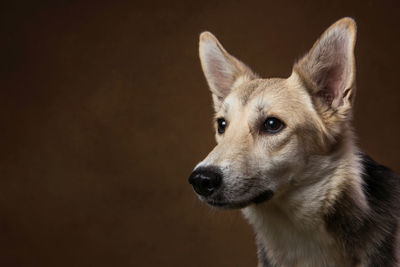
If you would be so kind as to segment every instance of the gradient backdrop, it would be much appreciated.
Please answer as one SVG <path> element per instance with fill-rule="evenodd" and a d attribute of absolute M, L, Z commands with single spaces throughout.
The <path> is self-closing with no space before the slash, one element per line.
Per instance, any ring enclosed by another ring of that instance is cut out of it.
<path fill-rule="evenodd" d="M 400 172 L 400 106 L 399 69 L 400 53 L 400 32 L 399 5 L 394 1 L 265 1 L 203 1 L 129 1 L 14 1 L 0 5 L 0 266 L 256 266 L 256 252 L 252 230 L 237 211 L 215 211 L 198 201 L 187 181 L 191 169 L 214 147 L 211 100 L 198 58 L 198 34 L 206 29 L 212 31 L 230 52 L 248 64 L 264 77 L 287 77 L 290 73 L 293 62 L 306 52 L 324 29 L 342 16 L 352 16 L 357 20 L 359 29 L 356 48 L 358 91 L 355 116 L 355 124 L 360 146 L 378 161 Z"/>

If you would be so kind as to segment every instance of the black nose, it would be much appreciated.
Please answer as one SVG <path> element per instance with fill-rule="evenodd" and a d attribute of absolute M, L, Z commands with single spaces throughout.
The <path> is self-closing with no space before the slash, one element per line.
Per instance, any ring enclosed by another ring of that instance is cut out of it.
<path fill-rule="evenodd" d="M 189 180 L 189 182 L 193 187 L 196 192 L 200 195 L 205 196 L 205 197 L 210 195 L 214 192 L 220 187 L 222 179 L 222 175 L 220 170 L 216 167 L 201 167 L 197 169 L 190 175 Z"/>

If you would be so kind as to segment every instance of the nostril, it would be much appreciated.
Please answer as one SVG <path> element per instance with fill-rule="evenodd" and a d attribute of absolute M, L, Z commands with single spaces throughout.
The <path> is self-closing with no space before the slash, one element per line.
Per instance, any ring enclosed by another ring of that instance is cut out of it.
<path fill-rule="evenodd" d="M 189 178 L 189 182 L 193 187 L 196 192 L 197 193 L 203 196 L 208 196 L 212 194 L 214 192 L 220 187 L 222 179 L 219 168 L 213 167 L 201 167 L 193 172 Z"/>
<path fill-rule="evenodd" d="M 209 181 L 210 187 L 215 188 L 219 188 L 221 184 L 222 178 L 218 173 L 215 173 L 215 176 Z"/>
<path fill-rule="evenodd" d="M 211 184 L 209 179 L 207 178 L 203 179 L 200 181 L 202 187 L 209 189 L 211 189 Z"/>
<path fill-rule="evenodd" d="M 203 195 L 208 195 L 212 194 L 214 190 L 218 188 L 217 183 L 213 182 L 213 179 L 207 178 L 200 180 L 201 186 L 200 185 Z"/>

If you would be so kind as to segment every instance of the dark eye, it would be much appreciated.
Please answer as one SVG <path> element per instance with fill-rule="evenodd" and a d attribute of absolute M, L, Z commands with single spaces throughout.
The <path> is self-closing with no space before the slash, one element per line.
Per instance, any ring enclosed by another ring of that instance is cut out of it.
<path fill-rule="evenodd" d="M 218 118 L 217 120 L 218 128 L 218 132 L 219 134 L 223 134 L 224 133 L 227 126 L 227 121 L 223 118 Z"/>
<path fill-rule="evenodd" d="M 280 120 L 274 117 L 270 117 L 266 119 L 263 125 L 263 129 L 265 132 L 272 133 L 276 133 L 283 129 L 284 125 L 284 123 Z"/>

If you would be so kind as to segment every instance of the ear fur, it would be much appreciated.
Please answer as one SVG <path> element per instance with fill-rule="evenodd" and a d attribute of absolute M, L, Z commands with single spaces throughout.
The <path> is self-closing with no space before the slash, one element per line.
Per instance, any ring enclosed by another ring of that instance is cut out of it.
<path fill-rule="evenodd" d="M 231 91 L 233 86 L 240 79 L 249 80 L 255 78 L 255 74 L 243 63 L 228 53 L 219 42 L 216 37 L 209 32 L 204 32 L 200 34 L 199 52 L 202 68 L 211 91 L 213 95 L 215 109 L 217 109 L 223 100 Z"/>
<path fill-rule="evenodd" d="M 350 18 L 343 18 L 335 23 L 326 30 L 313 46 L 309 53 L 296 63 L 293 69 L 301 78 L 312 95 L 317 107 L 321 110 L 341 111 L 344 116 L 345 111 L 350 111 L 355 94 L 355 66 L 354 49 L 356 38 L 356 24 L 354 20 Z"/>

